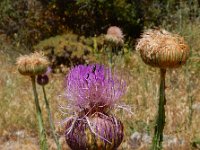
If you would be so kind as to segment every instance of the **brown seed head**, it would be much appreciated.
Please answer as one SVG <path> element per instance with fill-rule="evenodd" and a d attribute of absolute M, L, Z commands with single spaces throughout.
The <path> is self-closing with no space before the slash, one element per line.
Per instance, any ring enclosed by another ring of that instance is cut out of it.
<path fill-rule="evenodd" d="M 145 63 L 155 67 L 164 68 L 173 68 L 178 67 L 185 63 L 187 59 L 189 56 L 189 48 L 187 44 L 185 42 L 183 38 L 176 34 L 173 34 L 163 29 L 157 30 L 159 29 L 149 29 L 141 35 L 141 37 L 138 41 L 137 45 L 136 46 L 136 50 L 139 51 L 142 58 Z"/>
<path fill-rule="evenodd" d="M 37 52 L 35 52 L 29 55 L 27 55 L 21 56 L 17 58 L 17 64 L 16 62 L 18 69 L 18 71 L 23 75 L 29 75 L 27 76 L 37 75 L 45 73 L 49 64 L 49 62 L 47 58 L 42 54 Z"/>
<path fill-rule="evenodd" d="M 123 37 L 124 37 L 122 32 L 120 28 L 115 26 L 112 26 L 108 28 L 107 33 L 105 37 L 106 42 L 111 43 L 115 45 L 123 45 L 124 42 Z"/>

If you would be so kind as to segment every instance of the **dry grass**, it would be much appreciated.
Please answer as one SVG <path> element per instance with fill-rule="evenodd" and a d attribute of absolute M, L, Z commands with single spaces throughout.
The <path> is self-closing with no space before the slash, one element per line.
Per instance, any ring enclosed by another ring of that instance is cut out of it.
<path fill-rule="evenodd" d="M 38 149 L 37 130 L 37 122 L 35 114 L 35 107 L 33 99 L 33 96 L 30 85 L 31 85 L 29 77 L 24 77 L 18 73 L 14 60 L 16 56 L 13 57 L 3 50 L 0 50 L 0 107 L 1 105 L 0 112 L 0 149 L 32 149 L 30 150 Z M 180 149 L 184 150 L 192 149 L 191 143 L 194 138 L 200 138 L 200 130 L 199 126 L 200 122 L 200 108 L 193 109 L 192 118 L 189 117 L 191 113 L 190 110 L 191 102 L 200 107 L 200 58 L 200 48 L 199 41 L 200 37 L 195 38 L 196 42 L 195 43 L 194 38 L 186 37 L 189 44 L 192 41 L 192 53 L 186 65 L 181 68 L 167 71 L 166 80 L 167 87 L 166 92 L 167 103 L 166 108 L 166 125 L 164 131 L 165 135 L 173 136 L 185 141 L 181 146 L 181 144 L 173 145 L 171 148 L 167 147 L 164 149 Z M 123 97 L 122 102 L 131 106 L 132 107 L 133 115 L 121 110 L 117 112 L 117 116 L 124 123 L 125 131 L 125 137 L 120 149 L 129 150 L 134 149 L 131 146 L 130 137 L 132 133 L 136 131 L 149 133 L 151 136 L 153 132 L 154 120 L 157 108 L 159 74 L 159 70 L 155 68 L 149 67 L 143 63 L 138 53 L 127 53 L 122 59 L 120 56 L 115 58 L 116 66 L 123 71 L 127 82 L 127 94 Z M 66 117 L 60 113 L 57 105 L 66 101 L 59 98 L 59 95 L 63 89 L 63 82 L 64 76 L 60 74 L 52 74 L 50 77 L 50 83 L 46 86 L 47 94 L 52 110 L 55 123 Z M 38 92 L 40 96 L 41 105 L 45 119 L 46 124 L 45 125 L 49 136 L 49 128 L 43 99 L 42 90 L 38 85 Z M 138 149 L 148 149 L 149 145 L 142 143 Z M 58 133 L 62 136 L 62 132 L 63 127 L 59 127 L 56 123 Z M 48 143 L 53 143 L 51 137 L 48 138 L 50 142 Z M 19 134 L 22 130 L 24 134 Z M 52 144 L 52 149 L 54 149 Z"/>

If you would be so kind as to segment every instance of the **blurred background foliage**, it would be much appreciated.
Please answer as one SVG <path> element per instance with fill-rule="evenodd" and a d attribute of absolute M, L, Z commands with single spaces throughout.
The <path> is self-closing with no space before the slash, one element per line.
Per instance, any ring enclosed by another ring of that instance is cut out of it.
<path fill-rule="evenodd" d="M 31 46 L 41 40 L 53 36 L 71 31 L 79 35 L 83 35 L 87 37 L 101 34 L 106 32 L 107 28 L 112 25 L 118 26 L 122 28 L 126 38 L 137 38 L 140 34 L 144 27 L 159 26 L 165 24 L 171 26 L 168 28 L 174 28 L 177 24 L 177 23 L 181 25 L 183 20 L 192 21 L 200 17 L 199 6 L 200 8 L 200 0 L 163 0 L 165 1 L 157 0 L 103 0 L 50 0 L 17 0 L 19 1 L 11 0 L 1 0 L 0 5 L 0 27 L 1 33 L 4 33 L 13 38 L 19 39 L 17 41 L 27 46 Z"/>
<path fill-rule="evenodd" d="M 93 54 L 93 49 L 97 49 L 101 51 L 103 43 L 102 34 L 105 34 L 109 26 L 117 26 L 121 28 L 125 36 L 125 42 L 133 48 L 136 40 L 144 29 L 152 27 L 163 27 L 168 30 L 180 33 L 184 36 L 188 36 L 188 31 L 191 31 L 192 25 L 199 25 L 200 19 L 200 0 L 137 0 L 27 0 L 0 0 L 0 35 L 6 37 L 6 40 L 13 46 L 13 50 L 23 53 L 24 51 L 43 50 L 52 61 L 52 66 L 58 66 L 63 65 L 70 66 L 82 63 L 87 63 L 95 61 L 96 58 L 91 58 L 89 54 Z M 95 37 L 99 40 L 94 40 Z"/>

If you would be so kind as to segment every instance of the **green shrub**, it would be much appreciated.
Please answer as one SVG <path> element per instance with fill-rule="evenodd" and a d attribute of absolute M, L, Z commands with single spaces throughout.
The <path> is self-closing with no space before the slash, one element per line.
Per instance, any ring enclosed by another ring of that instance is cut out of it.
<path fill-rule="evenodd" d="M 61 67 L 70 67 L 78 64 L 82 64 L 86 63 L 95 62 L 96 60 L 95 56 L 92 54 L 97 53 L 94 51 L 97 51 L 103 48 L 103 37 L 101 36 L 96 38 L 98 39 L 97 41 L 95 36 L 95 38 L 86 38 L 83 36 L 79 36 L 71 33 L 60 35 L 53 37 L 49 38 L 40 42 L 35 46 L 34 47 L 35 50 L 43 51 L 45 55 L 49 57 L 52 64 L 53 69 L 55 69 L 59 71 L 64 71 L 62 70 L 63 68 Z M 95 45 L 98 45 L 95 50 Z M 98 41 L 98 43 L 95 42 Z"/>
<path fill-rule="evenodd" d="M 140 0 L 142 1 L 134 0 L 86 0 L 33 0 L 0 0 L 0 33 L 5 33 L 14 39 L 13 42 L 17 45 L 22 45 L 31 50 L 33 45 L 34 45 L 40 41 L 50 37 L 73 31 L 73 33 L 87 37 L 96 35 L 98 36 L 103 33 L 105 33 L 109 26 L 113 25 L 118 26 L 122 29 L 126 39 L 130 38 L 138 38 L 143 28 L 147 28 L 155 26 L 163 26 L 168 29 L 172 29 L 179 26 L 180 30 L 185 22 L 192 22 L 200 17 L 199 15 L 200 9 L 200 4 L 198 0 L 193 0 L 189 1 L 183 0 L 179 1 L 173 0 L 168 0 L 164 1 L 158 0 Z"/>

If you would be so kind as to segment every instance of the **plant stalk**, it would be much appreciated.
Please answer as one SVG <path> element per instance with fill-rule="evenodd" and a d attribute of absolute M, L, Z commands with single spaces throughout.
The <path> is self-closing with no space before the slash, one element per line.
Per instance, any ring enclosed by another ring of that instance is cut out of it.
<path fill-rule="evenodd" d="M 31 76 L 32 85 L 33 89 L 34 97 L 36 109 L 37 121 L 38 119 L 39 132 L 40 148 L 42 150 L 46 150 L 48 149 L 46 135 L 45 130 L 43 124 L 42 114 L 41 109 L 39 103 L 37 91 L 36 89 L 35 76 Z"/>
<path fill-rule="evenodd" d="M 165 93 L 165 81 L 166 69 L 160 69 L 160 94 L 159 98 L 158 111 L 156 123 L 155 128 L 153 142 L 153 148 L 151 149 L 156 150 L 160 150 L 162 149 L 163 133 L 165 122 L 165 106 L 166 102 Z"/>
<path fill-rule="evenodd" d="M 113 63 L 113 53 L 111 49 L 109 56 L 109 62 L 110 68 L 112 71 Z"/>
<path fill-rule="evenodd" d="M 59 142 L 58 138 L 55 131 L 55 125 L 54 125 L 51 113 L 49 103 L 46 96 L 46 93 L 44 85 L 42 86 L 44 97 L 45 103 L 48 115 L 48 118 L 49 122 L 52 132 L 54 140 L 57 146 L 57 150 L 61 150 L 61 146 Z"/>

